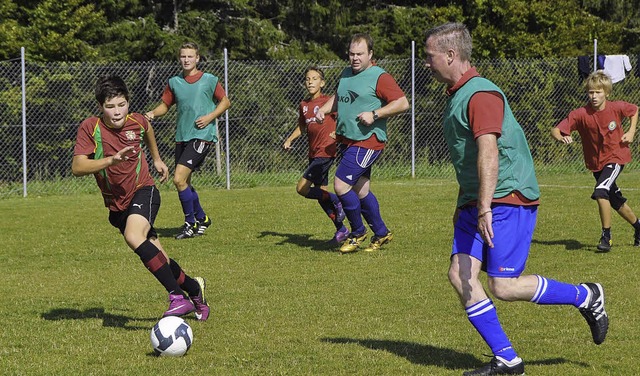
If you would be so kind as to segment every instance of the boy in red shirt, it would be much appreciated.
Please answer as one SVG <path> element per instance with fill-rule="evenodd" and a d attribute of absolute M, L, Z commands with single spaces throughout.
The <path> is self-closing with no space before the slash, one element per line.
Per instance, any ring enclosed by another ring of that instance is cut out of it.
<path fill-rule="evenodd" d="M 610 251 L 612 245 L 611 234 L 611 208 L 615 209 L 618 213 L 622 217 L 634 227 L 634 246 L 640 246 L 640 223 L 633 211 L 626 203 L 627 199 L 623 196 L 615 181 L 623 169 L 624 165 L 632 160 L 631 153 L 629 146 L 634 137 L 638 118 L 638 106 L 624 101 L 606 101 L 612 90 L 612 82 L 609 76 L 600 70 L 589 75 L 585 81 L 584 87 L 587 92 L 589 101 L 587 105 L 570 112 L 568 117 L 551 130 L 552 137 L 561 143 L 568 144 L 573 142 L 571 132 L 576 131 L 580 134 L 586 167 L 591 170 L 596 180 L 596 184 L 591 198 L 597 201 L 602 228 L 602 233 L 597 249 L 604 252 Z M 628 132 L 623 132 L 622 123 L 624 118 L 630 118 L 630 126 Z"/>
<path fill-rule="evenodd" d="M 143 264 L 163 286 L 168 291 L 170 304 L 162 316 L 182 316 L 195 311 L 196 319 L 203 321 L 207 320 L 210 309 L 204 297 L 205 281 L 202 277 L 191 277 L 184 272 L 175 260 L 170 258 L 161 245 L 153 225 L 160 206 L 160 196 L 150 172 L 143 146 L 147 148 L 157 172 L 161 174 L 161 182 L 168 178 L 168 169 L 159 154 L 152 126 L 142 114 L 129 112 L 129 92 L 123 80 L 117 76 L 104 76 L 97 81 L 95 95 L 102 116 L 91 116 L 83 121 L 78 129 L 72 164 L 72 172 L 74 176 L 94 175 L 103 197 L 105 206 L 109 209 L 109 222 L 121 232 L 127 245 L 138 255 Z"/>
<path fill-rule="evenodd" d="M 291 149 L 291 143 L 306 131 L 309 144 L 309 165 L 298 181 L 296 189 L 298 194 L 309 199 L 317 200 L 323 210 L 335 225 L 336 231 L 332 241 L 341 244 L 347 239 L 350 233 L 343 223 L 345 215 L 341 202 L 335 194 L 328 191 L 328 174 L 336 156 L 336 144 L 335 137 L 336 123 L 335 116 L 330 116 L 322 123 L 317 123 L 316 114 L 319 109 L 330 97 L 321 92 L 325 84 L 324 73 L 320 68 L 312 66 L 305 70 L 305 87 L 310 97 L 301 101 L 299 108 L 299 115 L 297 125 L 291 134 L 284 142 L 283 147 L 287 151 Z"/>

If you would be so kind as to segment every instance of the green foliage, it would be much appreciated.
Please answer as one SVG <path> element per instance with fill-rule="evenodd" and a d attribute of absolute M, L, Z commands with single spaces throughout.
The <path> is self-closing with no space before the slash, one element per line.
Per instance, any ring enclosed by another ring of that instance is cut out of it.
<path fill-rule="evenodd" d="M 115 61 L 174 60 L 176 47 L 185 39 L 199 41 L 205 56 L 216 56 L 226 47 L 233 59 L 259 60 L 264 59 L 332 59 L 344 57 L 350 36 L 356 32 L 370 32 L 375 39 L 377 58 L 407 57 L 411 40 L 421 43 L 426 28 L 447 21 L 459 21 L 468 24 L 475 40 L 475 57 L 487 58 L 571 56 L 589 54 L 593 38 L 598 38 L 602 53 L 640 52 L 640 1 L 559 0 L 551 2 L 540 0 L 433 1 L 427 4 L 417 1 L 392 1 L 373 3 L 366 1 L 319 0 L 315 1 L 275 0 L 259 1 L 235 0 L 154 2 L 143 0 L 116 1 L 112 0 L 30 1 L 0 0 L 0 58 L 16 57 L 20 46 L 26 46 L 30 58 L 46 61 Z"/>
<path fill-rule="evenodd" d="M 74 61 L 93 60 L 98 56 L 98 52 L 94 44 L 99 41 L 100 32 L 106 24 L 102 11 L 94 7 L 93 3 L 85 4 L 83 0 L 58 1 L 54 0 L 44 0 L 34 9 L 28 11 L 31 27 L 25 29 L 25 39 L 28 55 L 32 58 L 40 60 Z"/>

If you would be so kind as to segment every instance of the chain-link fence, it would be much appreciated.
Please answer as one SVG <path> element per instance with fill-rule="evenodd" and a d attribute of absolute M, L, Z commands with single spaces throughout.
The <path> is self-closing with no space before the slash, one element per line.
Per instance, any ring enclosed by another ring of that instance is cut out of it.
<path fill-rule="evenodd" d="M 168 78 L 180 72 L 178 62 L 131 62 L 105 65 L 78 63 L 26 63 L 26 173 L 23 180 L 23 129 L 22 124 L 21 61 L 13 60 L 0 63 L 0 198 L 22 194 L 25 179 L 28 194 L 67 193 L 96 190 L 93 177 L 73 178 L 70 169 L 77 126 L 87 117 L 98 113 L 93 91 L 97 76 L 115 72 L 125 78 L 131 93 L 131 111 L 144 112 L 157 105 Z M 194 184 L 200 188 L 249 187 L 270 184 L 294 184 L 307 164 L 307 143 L 305 137 L 299 137 L 290 153 L 282 150 L 282 143 L 296 125 L 298 104 L 304 96 L 303 75 L 307 65 L 317 65 L 324 69 L 327 82 L 325 92 L 333 94 L 340 71 L 348 64 L 344 61 L 232 61 L 215 60 L 200 63 L 200 68 L 228 80 L 225 86 L 232 104 L 227 115 L 219 119 L 220 141 L 200 172 L 194 175 Z M 571 110 L 584 104 L 586 97 L 582 89 L 576 58 L 506 60 L 485 59 L 474 62 L 480 73 L 498 84 L 506 94 L 516 117 L 526 132 L 539 173 L 584 171 L 580 143 L 567 146 L 558 144 L 549 136 L 549 130 Z M 389 142 L 374 171 L 376 179 L 423 178 L 453 177 L 441 131 L 441 116 L 445 101 L 444 86 L 433 79 L 421 60 L 408 59 L 378 60 L 377 64 L 393 75 L 413 105 L 410 111 L 389 121 Z M 175 112 L 173 107 L 169 113 L 153 122 L 161 155 L 170 167 L 173 163 Z M 637 57 L 631 56 L 633 69 L 622 82 L 615 83 L 612 98 L 640 104 L 639 78 L 636 73 Z"/>

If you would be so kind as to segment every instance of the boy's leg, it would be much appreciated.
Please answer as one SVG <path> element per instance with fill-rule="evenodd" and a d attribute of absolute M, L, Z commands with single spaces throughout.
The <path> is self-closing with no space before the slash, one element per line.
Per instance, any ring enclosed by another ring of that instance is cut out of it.
<path fill-rule="evenodd" d="M 206 283 L 203 277 L 195 277 L 193 278 L 186 274 L 176 261 L 174 259 L 170 259 L 170 265 L 173 275 L 182 289 L 186 291 L 195 306 L 195 310 L 196 318 L 201 321 L 206 321 L 208 318 L 210 310 L 209 306 L 205 298 L 205 291 Z"/>

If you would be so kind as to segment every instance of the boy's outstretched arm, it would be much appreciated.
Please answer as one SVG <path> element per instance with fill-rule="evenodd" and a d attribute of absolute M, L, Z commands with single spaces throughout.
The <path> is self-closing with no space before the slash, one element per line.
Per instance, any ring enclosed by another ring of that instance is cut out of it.
<path fill-rule="evenodd" d="M 110 166 L 115 165 L 130 158 L 136 158 L 137 154 L 133 146 L 127 146 L 112 156 L 105 157 L 97 160 L 90 159 L 88 155 L 77 155 L 73 157 L 72 164 L 72 174 L 77 177 L 86 175 L 93 174 Z"/>

